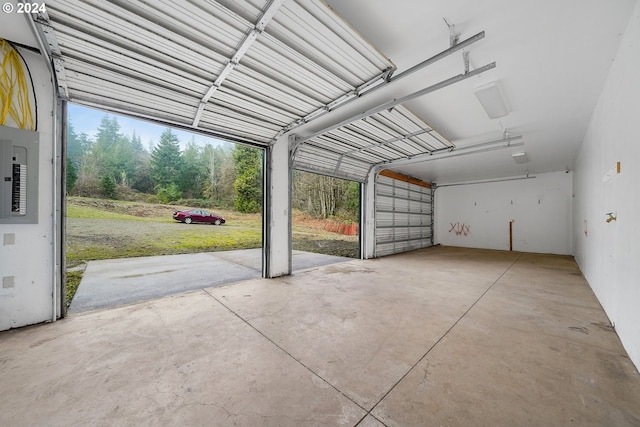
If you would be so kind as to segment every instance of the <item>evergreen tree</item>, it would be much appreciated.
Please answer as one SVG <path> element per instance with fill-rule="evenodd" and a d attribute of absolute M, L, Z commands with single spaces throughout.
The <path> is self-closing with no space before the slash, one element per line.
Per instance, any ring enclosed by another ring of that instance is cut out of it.
<path fill-rule="evenodd" d="M 150 174 L 150 154 L 145 151 L 138 155 L 138 159 L 135 166 L 134 177 L 131 182 L 131 188 L 144 193 L 153 193 L 154 188 L 154 184 L 151 179 Z"/>
<path fill-rule="evenodd" d="M 207 164 L 203 153 L 203 149 L 197 145 L 193 138 L 187 145 L 182 154 L 182 161 L 179 186 L 182 192 L 186 198 L 202 198 L 207 176 Z"/>
<path fill-rule="evenodd" d="M 236 172 L 236 177 L 234 187 L 236 194 L 235 206 L 238 211 L 243 212 L 257 212 L 261 210 L 262 204 L 262 152 L 258 149 L 240 145 L 236 145 L 233 155 Z"/>
<path fill-rule="evenodd" d="M 89 168 L 93 163 L 86 161 L 90 156 L 92 145 L 93 143 L 85 133 L 77 134 L 70 119 L 67 124 L 66 145 L 67 154 L 66 173 L 67 182 L 66 187 L 67 193 L 71 194 L 76 191 L 76 185 L 77 183 L 81 193 L 85 193 L 87 188 L 93 185 L 97 188 L 98 184 L 98 180 L 94 175 L 95 169 Z"/>
<path fill-rule="evenodd" d="M 172 183 L 178 185 L 180 178 L 180 174 L 182 170 L 182 157 L 178 137 L 168 128 L 161 134 L 159 144 L 153 148 L 150 161 L 150 176 L 157 189 L 169 187 Z"/>
<path fill-rule="evenodd" d="M 134 129 L 131 139 L 131 145 L 135 152 L 139 153 L 144 152 L 145 152 L 140 136 L 138 136 Z"/>
<path fill-rule="evenodd" d="M 67 131 L 66 139 L 67 147 L 66 145 L 67 152 L 67 156 L 68 162 L 73 161 L 77 167 L 79 165 L 80 159 L 84 153 L 82 153 L 82 150 L 78 143 L 78 136 L 75 131 L 74 127 L 71 121 L 72 120 L 68 120 L 66 129 Z"/>
<path fill-rule="evenodd" d="M 67 156 L 69 161 L 73 162 L 76 169 L 81 165 L 84 156 L 88 153 L 91 148 L 92 142 L 85 133 L 77 134 L 71 121 L 69 120 L 67 124 L 67 147 Z"/>
<path fill-rule="evenodd" d="M 71 159 L 67 158 L 66 171 L 66 189 L 67 193 L 71 193 L 73 189 L 78 178 L 77 170 L 74 163 Z"/>
<path fill-rule="evenodd" d="M 102 192 L 104 197 L 111 199 L 117 199 L 117 193 L 116 186 L 113 180 L 108 176 L 104 176 L 101 181 L 101 186 Z"/>
<path fill-rule="evenodd" d="M 153 184 L 149 175 L 150 167 L 150 156 L 148 151 L 143 146 L 140 136 L 136 134 L 135 129 L 131 138 L 131 148 L 133 149 L 135 157 L 130 185 L 132 188 L 142 192 L 151 192 L 153 189 Z"/>
<path fill-rule="evenodd" d="M 115 117 L 111 118 L 106 114 L 102 119 L 97 133 L 96 140 L 92 147 L 91 154 L 93 158 L 91 163 L 97 168 L 93 175 L 108 176 L 115 183 L 119 183 L 126 186 L 130 186 L 131 181 L 135 173 L 136 153 L 129 139 L 120 132 L 120 126 Z"/>

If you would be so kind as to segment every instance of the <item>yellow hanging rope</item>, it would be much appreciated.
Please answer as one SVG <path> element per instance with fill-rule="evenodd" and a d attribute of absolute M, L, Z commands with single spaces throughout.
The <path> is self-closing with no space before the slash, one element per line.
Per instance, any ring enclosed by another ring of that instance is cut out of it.
<path fill-rule="evenodd" d="M 0 77 L 1 102 L 0 111 L 0 125 L 5 125 L 9 115 L 13 119 L 20 129 L 34 130 L 34 120 L 31 107 L 31 103 L 29 99 L 29 88 L 20 57 L 17 51 L 7 42 L 3 39 L 0 39 L 0 43 L 2 56 L 2 65 Z"/>

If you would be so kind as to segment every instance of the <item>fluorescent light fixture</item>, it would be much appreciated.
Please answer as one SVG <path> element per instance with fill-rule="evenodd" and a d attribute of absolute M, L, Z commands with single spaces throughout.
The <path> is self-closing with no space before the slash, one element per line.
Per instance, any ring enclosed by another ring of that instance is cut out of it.
<path fill-rule="evenodd" d="M 518 152 L 520 153 L 516 153 L 512 154 L 512 158 L 514 159 L 516 163 L 520 164 L 524 164 L 529 162 L 528 156 L 527 156 L 526 152 Z"/>
<path fill-rule="evenodd" d="M 493 119 L 505 116 L 509 113 L 509 108 L 503 93 L 497 81 L 491 82 L 474 87 L 474 93 L 490 118 Z"/>

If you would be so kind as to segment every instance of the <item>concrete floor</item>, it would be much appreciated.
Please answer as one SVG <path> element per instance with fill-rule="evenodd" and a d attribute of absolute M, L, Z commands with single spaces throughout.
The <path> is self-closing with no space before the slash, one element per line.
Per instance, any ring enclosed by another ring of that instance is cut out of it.
<path fill-rule="evenodd" d="M 571 257 L 438 247 L 380 259 L 333 264 L 274 280 L 254 279 L 230 285 L 180 294 L 126 306 L 73 315 L 59 322 L 0 333 L 0 426 L 171 425 L 305 426 L 309 425 L 386 426 L 640 426 L 640 378 Z"/>

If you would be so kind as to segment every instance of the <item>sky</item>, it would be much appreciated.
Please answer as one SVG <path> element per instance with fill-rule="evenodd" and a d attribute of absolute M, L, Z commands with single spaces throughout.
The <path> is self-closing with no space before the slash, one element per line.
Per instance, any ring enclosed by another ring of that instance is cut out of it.
<path fill-rule="evenodd" d="M 110 117 L 116 117 L 122 133 L 130 138 L 135 130 L 136 135 L 140 136 L 143 146 L 149 150 L 151 140 L 155 146 L 159 141 L 160 135 L 167 127 L 136 119 L 78 105 L 70 103 L 68 105 L 68 116 L 77 134 L 85 133 L 94 140 L 101 121 L 105 114 L 109 114 Z M 209 138 L 201 135 L 181 130 L 173 129 L 174 134 L 178 136 L 182 149 L 194 138 L 198 145 L 203 145 L 210 144 L 214 146 L 224 144 L 224 142 L 213 138 Z"/>

